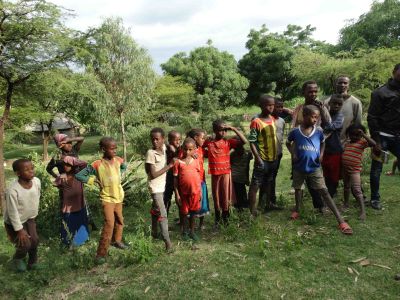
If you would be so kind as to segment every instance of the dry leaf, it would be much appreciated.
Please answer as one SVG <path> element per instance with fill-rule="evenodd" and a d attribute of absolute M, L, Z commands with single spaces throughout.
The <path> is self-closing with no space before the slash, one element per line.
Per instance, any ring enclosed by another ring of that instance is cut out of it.
<path fill-rule="evenodd" d="M 391 270 L 391 268 L 387 266 L 378 264 L 373 264 L 371 265 L 386 269 Z"/>
<path fill-rule="evenodd" d="M 210 276 L 214 278 L 215 278 L 219 276 L 219 274 L 218 273 L 214 273 Z"/>
<path fill-rule="evenodd" d="M 348 272 L 351 274 L 353 274 L 354 273 L 352 268 L 348 267 L 347 268 Z"/>
<path fill-rule="evenodd" d="M 357 274 L 358 277 L 360 274 L 355 268 L 353 268 L 351 269 Z"/>
<path fill-rule="evenodd" d="M 145 294 L 150 290 L 150 286 L 147 286 L 144 292 Z"/>
<path fill-rule="evenodd" d="M 356 284 L 358 280 L 358 276 L 356 276 L 354 280 L 355 282 Z"/>
<path fill-rule="evenodd" d="M 367 259 L 365 259 L 359 262 L 361 263 L 358 263 L 362 266 L 366 266 L 370 265 L 370 261 Z"/>
<path fill-rule="evenodd" d="M 280 296 L 281 300 L 282 298 L 283 300 L 286 295 L 286 293 L 285 293 Z"/>
<path fill-rule="evenodd" d="M 362 257 L 351 261 L 353 263 L 358 263 L 368 258 L 366 257 Z"/>

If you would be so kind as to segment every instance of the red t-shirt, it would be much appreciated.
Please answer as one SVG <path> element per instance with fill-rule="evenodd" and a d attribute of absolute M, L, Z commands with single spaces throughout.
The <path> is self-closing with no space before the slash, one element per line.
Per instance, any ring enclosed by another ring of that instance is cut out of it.
<path fill-rule="evenodd" d="M 231 172 L 230 157 L 230 150 L 237 147 L 237 146 L 242 144 L 242 142 L 236 139 L 221 139 L 217 141 L 217 140 L 206 141 L 202 147 L 207 148 L 208 152 L 208 162 L 209 166 L 208 173 L 212 175 L 217 175 L 228 174 Z"/>
<path fill-rule="evenodd" d="M 178 177 L 179 189 L 180 194 L 185 195 L 201 194 L 201 178 L 200 171 L 199 160 L 193 158 L 189 164 L 179 159 L 175 163 L 173 169 L 173 175 Z"/>

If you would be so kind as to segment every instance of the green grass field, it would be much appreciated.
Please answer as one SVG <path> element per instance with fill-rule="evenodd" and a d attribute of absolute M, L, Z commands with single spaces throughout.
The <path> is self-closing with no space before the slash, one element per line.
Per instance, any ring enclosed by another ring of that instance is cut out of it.
<path fill-rule="evenodd" d="M 338 229 L 332 213 L 325 216 L 314 213 L 309 198 L 305 199 L 306 207 L 299 221 L 289 221 L 290 209 L 294 202 L 294 196 L 290 194 L 289 158 L 286 152 L 278 178 L 278 189 L 281 203 L 285 205 L 285 210 L 268 213 L 253 221 L 247 211 L 241 214 L 233 213 L 230 225 L 217 232 L 212 230 L 212 216 L 206 218 L 207 227 L 200 242 L 196 244 L 181 241 L 174 219 L 178 215 L 175 206 L 169 217 L 171 236 L 176 251 L 170 255 L 163 253 L 163 241 L 151 241 L 148 236 L 150 223 L 149 199 L 142 199 L 137 207 L 126 207 L 124 213 L 126 226 L 124 234 L 125 239 L 131 246 L 131 250 L 121 251 L 112 248 L 106 265 L 95 266 L 93 260 L 99 236 L 98 232 L 93 233 L 89 243 L 75 251 L 61 251 L 56 240 L 43 240 L 38 254 L 44 270 L 17 274 L 10 271 L 9 261 L 13 253 L 13 246 L 7 241 L 4 228 L 0 228 L 0 299 L 129 299 L 256 299 L 400 299 L 400 282 L 394 280 L 394 275 L 400 272 L 400 241 L 399 226 L 400 204 L 398 200 L 400 193 L 399 176 L 388 177 L 383 175 L 381 191 L 384 209 L 378 212 L 367 207 L 367 222 L 358 221 L 358 208 L 354 207 L 343 213 L 354 231 L 354 236 L 344 236 Z M 95 150 L 96 138 L 86 140 L 82 158 L 88 159 Z M 366 256 L 365 266 L 351 262 Z M 6 152 L 8 159 L 21 155 L 22 150 L 17 153 Z M 368 178 L 363 176 L 365 191 L 369 195 Z M 101 224 L 100 212 L 96 211 L 97 223 Z M 342 198 L 340 192 L 336 203 L 340 204 Z M 26 153 L 38 148 L 27 147 Z M 391 165 L 385 165 L 385 170 L 389 170 Z"/>

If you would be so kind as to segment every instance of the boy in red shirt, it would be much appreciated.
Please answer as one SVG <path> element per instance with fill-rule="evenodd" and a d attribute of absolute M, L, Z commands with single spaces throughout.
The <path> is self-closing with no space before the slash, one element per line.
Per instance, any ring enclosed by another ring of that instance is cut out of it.
<path fill-rule="evenodd" d="M 208 156 L 209 172 L 212 176 L 212 193 L 214 202 L 215 216 L 215 224 L 218 225 L 221 219 L 221 215 L 225 224 L 229 217 L 229 208 L 233 198 L 233 188 L 231 175 L 230 154 L 230 150 L 235 148 L 239 145 L 246 144 L 247 140 L 242 133 L 235 128 L 227 125 L 221 120 L 217 120 L 213 122 L 213 131 L 215 135 L 214 139 L 207 140 L 204 144 L 203 147 L 208 149 Z M 240 140 L 234 138 L 230 139 L 225 139 L 226 130 L 230 130 L 234 131 Z"/>

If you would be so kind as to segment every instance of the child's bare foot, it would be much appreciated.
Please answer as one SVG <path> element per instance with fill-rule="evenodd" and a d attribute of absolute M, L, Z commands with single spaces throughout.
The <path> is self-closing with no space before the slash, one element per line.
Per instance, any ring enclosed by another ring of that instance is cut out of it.
<path fill-rule="evenodd" d="M 365 213 L 361 213 L 359 217 L 359 218 L 361 221 L 365 221 L 366 219 L 366 214 Z"/>

